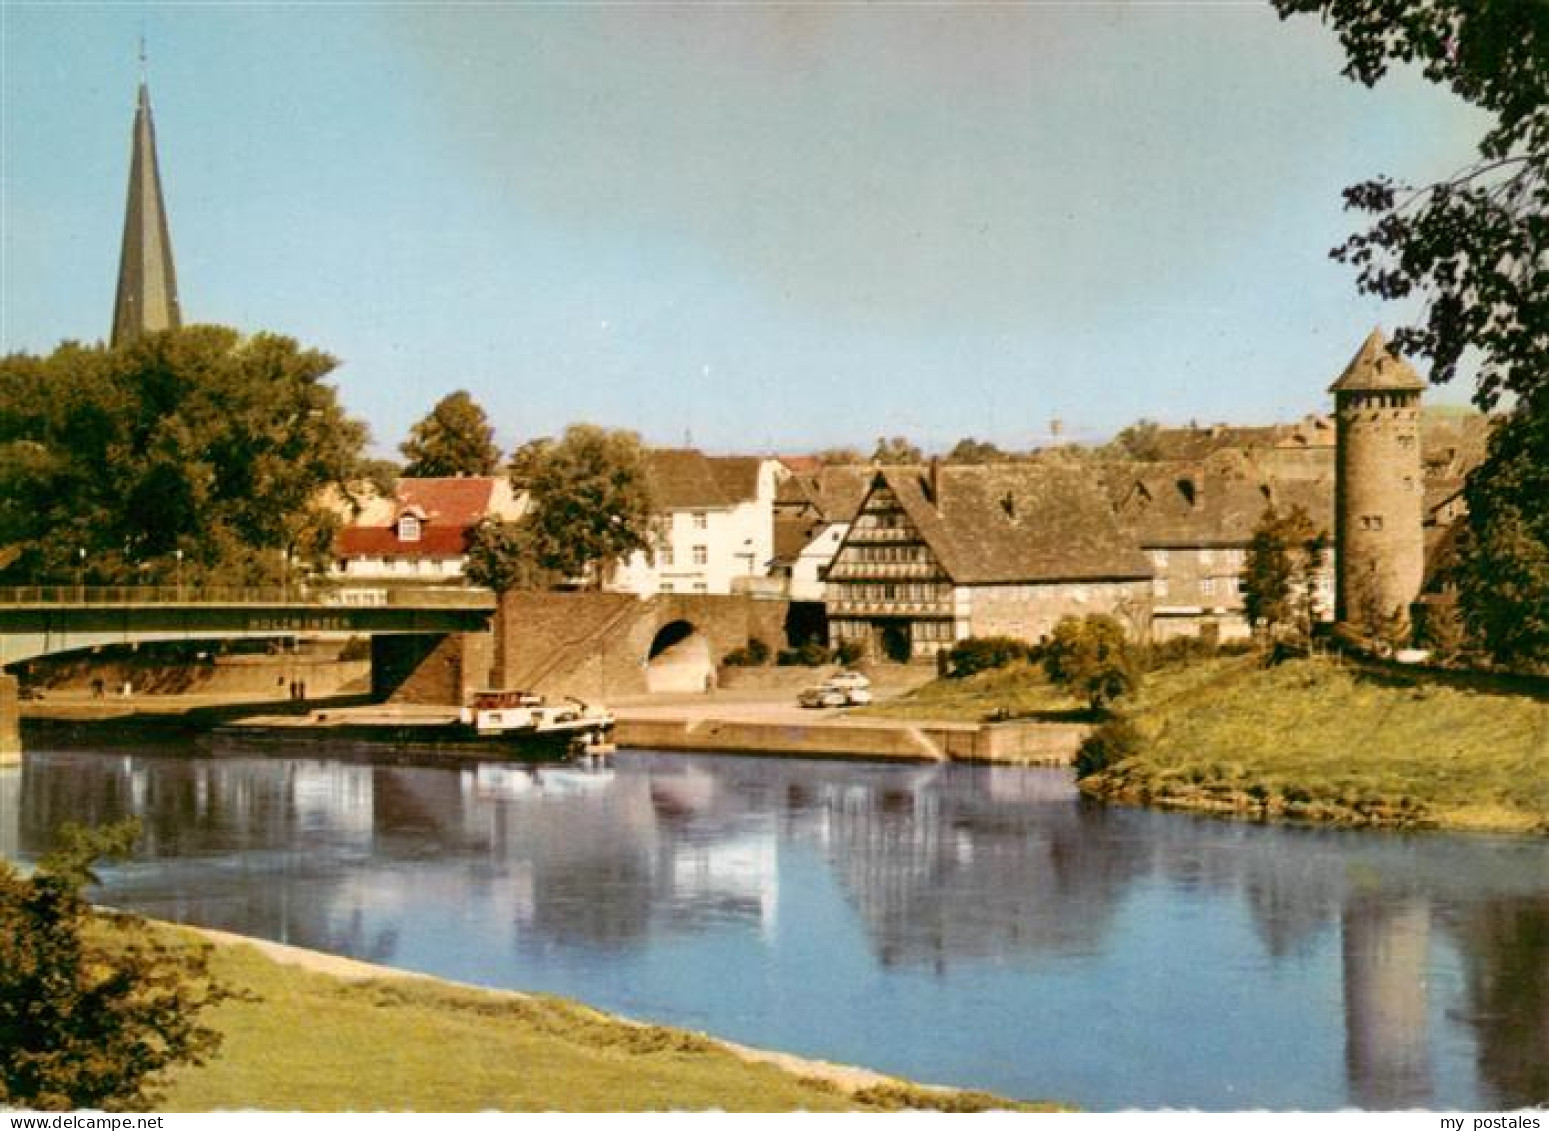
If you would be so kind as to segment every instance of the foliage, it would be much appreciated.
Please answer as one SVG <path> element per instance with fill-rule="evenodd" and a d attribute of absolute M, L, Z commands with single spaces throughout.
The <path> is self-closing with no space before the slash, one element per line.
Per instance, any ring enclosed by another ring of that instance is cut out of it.
<path fill-rule="evenodd" d="M 1263 513 L 1250 541 L 1240 579 L 1245 612 L 1252 627 L 1271 639 L 1286 630 L 1299 639 L 1309 639 L 1316 615 L 1317 576 L 1323 564 L 1328 542 L 1327 534 L 1317 529 L 1305 509 L 1298 505 L 1282 515 L 1271 505 Z"/>
<path fill-rule="evenodd" d="M 427 416 L 412 427 L 407 441 L 399 447 L 406 461 L 402 474 L 410 478 L 426 478 L 492 475 L 500 464 L 501 453 L 494 443 L 494 431 L 484 411 L 466 390 L 458 390 L 442 398 Z"/>
<path fill-rule="evenodd" d="M 817 667 L 829 663 L 834 658 L 829 649 L 814 641 L 807 641 L 795 649 L 783 649 L 778 652 L 776 658 L 776 666 L 796 666 Z"/>
<path fill-rule="evenodd" d="M 824 465 L 852 465 L 866 462 L 860 451 L 853 447 L 843 446 L 825 449 L 814 453 L 814 458 Z"/>
<path fill-rule="evenodd" d="M 1488 456 L 1466 483 L 1465 492 L 1469 510 L 1468 528 L 1459 548 L 1458 593 L 1460 609 L 1469 632 L 1496 662 L 1508 666 L 1549 667 L 1549 503 L 1549 394 L 1549 390 L 1524 403 L 1492 434 Z"/>
<path fill-rule="evenodd" d="M 470 583 L 502 593 L 514 588 L 528 589 L 539 588 L 558 580 L 553 573 L 542 568 L 538 563 L 533 530 L 525 521 L 507 521 L 489 517 L 474 528 L 468 543 L 465 576 Z"/>
<path fill-rule="evenodd" d="M 1119 697 L 1137 690 L 1141 681 L 1140 668 L 1123 626 L 1115 618 L 1102 614 L 1090 614 L 1084 618 L 1066 617 L 1059 622 L 1043 651 L 1044 669 L 1051 681 L 1086 699 L 1094 710 L 1102 710 Z"/>
<path fill-rule="evenodd" d="M 552 451 L 556 442 L 548 437 L 537 437 L 521 445 L 511 453 L 507 468 L 513 489 L 519 492 L 530 490 L 534 476 Z"/>
<path fill-rule="evenodd" d="M 1036 658 L 1036 650 L 1022 639 L 1006 636 L 970 637 L 956 643 L 946 655 L 946 668 L 948 677 L 961 679 L 982 671 L 1005 667 L 1013 663 L 1029 661 Z"/>
<path fill-rule="evenodd" d="M 1534 665 L 1549 659 L 1549 625 L 1535 612 L 1549 606 L 1549 533 L 1543 526 L 1542 477 L 1533 477 L 1525 454 L 1536 450 L 1542 468 L 1543 436 L 1549 425 L 1549 289 L 1543 249 L 1549 246 L 1549 4 L 1534 0 L 1273 0 L 1280 15 L 1316 11 L 1337 31 L 1347 54 L 1346 75 L 1371 87 L 1395 61 L 1418 64 L 1425 76 L 1490 115 L 1474 162 L 1447 179 L 1415 188 L 1381 176 L 1345 189 L 1346 207 L 1377 217 L 1372 227 L 1351 237 L 1331 254 L 1357 268 L 1359 289 L 1388 299 L 1424 294 L 1427 300 L 1419 324 L 1399 328 L 1392 337 L 1397 350 L 1430 359 L 1432 382 L 1452 380 L 1465 360 L 1477 363 L 1474 402 L 1487 412 L 1512 395 L 1517 400 L 1498 451 L 1468 475 L 1469 527 L 1457 573 L 1465 621 L 1498 663 Z M 1512 623 L 1517 608 L 1525 612 L 1521 625 Z"/>
<path fill-rule="evenodd" d="M 0 1105 L 52 1110 L 84 1108 L 145 1110 L 172 1065 L 203 1062 L 220 1046 L 219 1034 L 197 1022 L 202 1011 L 232 995 L 210 977 L 204 950 L 167 944 L 127 917 L 97 924 L 82 893 L 97 858 L 127 856 L 139 831 L 134 821 L 93 832 L 65 826 L 59 846 L 41 861 L 31 878 L 23 878 L 11 864 L 0 860 Z"/>
<path fill-rule="evenodd" d="M 1492 409 L 1504 391 L 1523 395 L 1549 382 L 1549 288 L 1544 285 L 1542 249 L 1549 245 L 1549 8 L 1539 0 L 1273 0 L 1283 19 L 1297 12 L 1318 12 L 1337 32 L 1348 57 L 1345 75 L 1370 87 L 1383 78 L 1392 62 L 1418 63 L 1424 75 L 1489 114 L 1493 120 L 1480 141 L 1477 162 L 1448 179 L 1418 188 L 1380 177 L 1345 190 L 1347 207 L 1380 217 L 1373 227 L 1352 237 L 1332 254 L 1358 268 L 1360 289 L 1389 299 L 1426 291 L 1429 299 L 1422 325 L 1399 329 L 1392 340 L 1399 351 L 1432 359 L 1431 380 L 1450 381 L 1468 349 L 1479 351 L 1476 403 Z"/>
<path fill-rule="evenodd" d="M 846 638 L 838 642 L 832 649 L 832 658 L 833 662 L 845 667 L 850 667 L 862 661 L 865 656 L 865 650 L 858 640 Z"/>
<path fill-rule="evenodd" d="M 1164 457 L 1160 441 L 1161 425 L 1151 419 L 1143 418 L 1124 428 L 1102 449 L 1102 454 L 1108 458 L 1133 461 L 1155 461 Z"/>
<path fill-rule="evenodd" d="M 15 353 L 0 360 L 0 543 L 22 551 L 6 572 L 14 580 L 62 583 L 172 582 L 175 569 L 191 584 L 207 578 L 242 582 L 274 580 L 288 570 L 291 557 L 319 562 L 329 553 L 336 519 L 317 502 L 322 487 L 347 484 L 357 472 L 367 430 L 344 414 L 332 387 L 322 383 L 336 362 L 285 337 L 265 333 L 246 338 L 223 327 L 198 326 L 145 336 L 117 349 L 66 343 L 45 358 Z"/>
<path fill-rule="evenodd" d="M 924 455 L 920 448 L 901 435 L 889 438 L 879 437 L 871 457 L 871 462 L 890 465 L 907 464 L 918 464 L 924 462 Z"/>
<path fill-rule="evenodd" d="M 579 424 L 568 427 L 562 439 L 537 454 L 528 481 L 532 510 L 523 520 L 531 534 L 534 564 L 568 579 L 585 577 L 599 587 L 611 568 L 633 551 L 648 549 L 652 542 L 655 512 L 644 450 L 637 433 Z"/>
<path fill-rule="evenodd" d="M 979 464 L 1004 462 L 1012 458 L 992 442 L 975 440 L 971 436 L 958 441 L 945 457 L 945 462 L 959 464 Z"/>
<path fill-rule="evenodd" d="M 748 667 L 761 666 L 769 662 L 771 652 L 768 645 L 761 638 L 751 637 L 745 645 L 728 651 L 722 661 L 723 665 Z"/>
<path fill-rule="evenodd" d="M 1145 737 L 1136 725 L 1126 716 L 1117 716 L 1106 720 L 1093 730 L 1080 744 L 1074 760 L 1074 767 L 1077 778 L 1085 778 L 1144 752 L 1146 745 Z"/>

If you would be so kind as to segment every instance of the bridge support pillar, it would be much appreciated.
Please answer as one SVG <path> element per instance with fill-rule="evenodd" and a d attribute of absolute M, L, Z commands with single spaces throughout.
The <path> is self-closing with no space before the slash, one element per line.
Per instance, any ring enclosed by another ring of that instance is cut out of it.
<path fill-rule="evenodd" d="M 14 676 L 0 673 L 0 766 L 19 763 L 21 759 L 19 680 Z"/>

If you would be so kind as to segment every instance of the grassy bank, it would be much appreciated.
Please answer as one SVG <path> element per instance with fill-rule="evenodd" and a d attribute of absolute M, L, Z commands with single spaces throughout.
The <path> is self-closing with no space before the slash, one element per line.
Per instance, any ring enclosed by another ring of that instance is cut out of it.
<path fill-rule="evenodd" d="M 1364 825 L 1549 833 L 1549 703 L 1532 695 L 1463 684 L 1442 676 L 1369 670 L 1324 659 L 1302 659 L 1267 669 L 1248 659 L 1200 666 L 1205 675 L 1192 693 L 1154 694 L 1139 701 L 1131 715 L 1144 740 L 1144 751 L 1080 782 L 1085 791 L 1121 801 L 1239 814 Z"/>
<path fill-rule="evenodd" d="M 812 1066 L 761 1063 L 703 1036 L 672 1029 L 628 1023 L 561 999 L 476 990 L 432 980 L 389 975 L 361 978 L 277 962 L 253 946 L 227 943 L 218 946 L 212 963 L 219 977 L 251 998 L 222 1004 L 209 1017 L 225 1037 L 221 1053 L 208 1065 L 178 1070 L 163 1106 L 170 1111 L 252 1108 L 311 1111 L 378 1110 L 486 1110 L 634 1111 L 667 1109 L 757 1111 L 820 1110 L 896 1110 L 913 1106 L 975 1111 L 1008 1105 L 984 1094 L 927 1090 L 865 1074 L 825 1073 Z"/>

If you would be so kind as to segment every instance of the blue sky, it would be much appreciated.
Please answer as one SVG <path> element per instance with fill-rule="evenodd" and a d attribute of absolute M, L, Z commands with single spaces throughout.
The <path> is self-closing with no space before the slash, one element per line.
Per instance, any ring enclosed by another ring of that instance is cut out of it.
<path fill-rule="evenodd" d="M 99 340 L 109 330 L 142 28 L 185 319 L 284 332 L 340 357 L 338 390 L 387 453 L 443 393 L 465 387 L 487 408 L 505 445 L 582 420 L 638 429 L 649 441 L 727 451 L 802 451 L 900 433 L 934 449 L 967 435 L 1021 447 L 1045 441 L 1053 417 L 1078 437 L 1100 437 L 1135 419 L 1261 422 L 1326 409 L 1325 390 L 1374 323 L 1392 327 L 1406 311 L 1356 295 L 1351 272 L 1325 255 L 1357 222 L 1341 210 L 1340 188 L 1377 172 L 1429 179 L 1467 163 L 1483 122 L 1471 109 L 1412 74 L 1366 89 L 1344 79 L 1334 36 L 1306 16 L 1284 24 L 1262 3 L 862 4 L 33 4 L 2 0 L 0 173 L 4 181 L 0 349 L 46 352 L 63 339 Z"/>

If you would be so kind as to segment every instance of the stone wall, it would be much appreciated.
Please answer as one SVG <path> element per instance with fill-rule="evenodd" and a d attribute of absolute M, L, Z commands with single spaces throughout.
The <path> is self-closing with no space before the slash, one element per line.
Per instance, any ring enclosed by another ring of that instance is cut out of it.
<path fill-rule="evenodd" d="M 372 637 L 372 695 L 376 700 L 403 703 L 437 705 L 461 705 L 471 692 L 491 685 L 494 639 L 491 633 L 456 633 L 443 635 L 385 635 Z"/>
<path fill-rule="evenodd" d="M 500 686 L 525 688 L 552 696 L 571 695 L 584 699 L 602 699 L 648 692 L 648 666 L 658 634 L 676 622 L 684 622 L 708 644 L 710 665 L 718 665 L 723 655 L 758 635 L 774 649 L 784 645 L 788 602 L 758 600 L 745 596 L 697 595 L 661 595 L 646 599 L 612 593 L 512 593 L 505 595 L 497 617 L 496 658 L 493 680 Z"/>
<path fill-rule="evenodd" d="M 1136 638 L 1146 638 L 1150 628 L 1151 584 L 1149 580 L 1060 583 L 972 587 L 968 592 L 971 632 L 976 637 L 1003 635 L 1034 642 L 1051 633 L 1055 625 L 1066 616 L 1082 617 L 1095 613 L 1116 616 Z"/>

